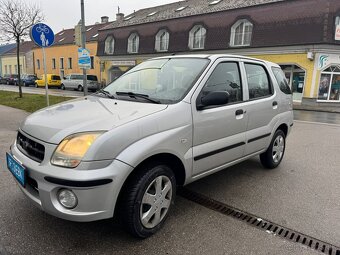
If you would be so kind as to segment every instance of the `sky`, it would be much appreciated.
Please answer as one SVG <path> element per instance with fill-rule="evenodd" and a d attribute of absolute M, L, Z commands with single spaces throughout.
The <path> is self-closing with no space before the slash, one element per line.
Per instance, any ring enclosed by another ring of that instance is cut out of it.
<path fill-rule="evenodd" d="M 126 15 L 140 9 L 180 1 L 178 0 L 84 0 L 85 8 L 85 19 L 86 25 L 91 25 L 100 21 L 101 16 L 108 16 L 110 21 L 115 20 L 115 16 L 118 11 L 118 6 L 120 7 L 120 11 Z M 79 22 L 81 15 L 80 4 L 81 0 L 22 0 L 29 2 L 38 4 L 42 10 L 45 16 L 44 22 L 50 26 L 55 33 L 63 29 L 72 28 Z"/>

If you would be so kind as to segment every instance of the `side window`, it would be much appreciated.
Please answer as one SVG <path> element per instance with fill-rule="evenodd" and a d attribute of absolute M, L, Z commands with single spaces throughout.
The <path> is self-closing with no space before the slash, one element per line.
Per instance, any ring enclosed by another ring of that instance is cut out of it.
<path fill-rule="evenodd" d="M 286 78 L 281 68 L 276 67 L 272 67 L 272 70 L 277 81 L 280 89 L 283 93 L 288 94 L 292 94 L 291 90 L 289 86 Z"/>
<path fill-rule="evenodd" d="M 229 103 L 234 103 L 243 101 L 242 88 L 240 77 L 239 67 L 237 63 L 233 62 L 225 62 L 219 64 L 212 73 L 202 91 L 203 96 L 208 94 L 214 91 L 224 91 L 228 92 L 229 96 Z"/>
<path fill-rule="evenodd" d="M 245 67 L 247 76 L 249 95 L 250 100 L 264 97 L 272 95 L 273 93 L 270 81 L 266 70 L 264 66 L 257 64 L 255 64 L 245 63 Z"/>

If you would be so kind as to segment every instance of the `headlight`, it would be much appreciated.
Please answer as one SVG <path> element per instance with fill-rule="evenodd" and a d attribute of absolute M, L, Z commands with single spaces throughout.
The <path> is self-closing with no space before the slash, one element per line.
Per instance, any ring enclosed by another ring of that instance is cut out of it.
<path fill-rule="evenodd" d="M 77 167 L 87 151 L 93 143 L 103 132 L 97 133 L 81 133 L 69 136 L 64 139 L 58 146 L 53 155 L 51 159 L 51 164 L 71 168 Z"/>

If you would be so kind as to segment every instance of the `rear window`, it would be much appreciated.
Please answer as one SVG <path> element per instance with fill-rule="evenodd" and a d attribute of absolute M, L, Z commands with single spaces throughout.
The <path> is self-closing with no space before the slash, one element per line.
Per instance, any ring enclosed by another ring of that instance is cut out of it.
<path fill-rule="evenodd" d="M 51 79 L 54 80 L 61 80 L 60 76 L 54 75 L 52 75 Z"/>
<path fill-rule="evenodd" d="M 13 79 L 14 78 L 18 78 L 18 75 L 11 75 Z"/>
<path fill-rule="evenodd" d="M 276 67 L 272 67 L 272 70 L 277 81 L 280 89 L 283 93 L 288 94 L 292 94 L 291 90 L 289 86 L 286 78 L 281 68 Z"/>
<path fill-rule="evenodd" d="M 87 80 L 94 81 L 98 81 L 97 76 L 93 75 L 87 75 Z"/>

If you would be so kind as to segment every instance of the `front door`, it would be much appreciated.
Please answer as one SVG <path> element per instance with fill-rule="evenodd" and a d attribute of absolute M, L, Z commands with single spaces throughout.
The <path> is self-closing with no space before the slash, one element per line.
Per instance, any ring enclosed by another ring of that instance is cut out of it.
<path fill-rule="evenodd" d="M 207 171 L 214 171 L 228 163 L 242 157 L 244 153 L 245 145 L 245 136 L 247 121 L 247 116 L 244 110 L 245 103 L 243 99 L 244 92 L 241 80 L 239 62 L 230 60 L 220 60 L 212 66 L 214 68 L 210 75 L 203 81 L 204 85 L 200 90 L 194 93 L 192 105 L 194 131 L 193 134 L 193 177 L 203 174 Z M 201 110 L 197 110 L 196 103 L 199 99 L 214 91 L 226 91 L 229 95 L 229 102 L 224 105 L 211 106 Z"/>

